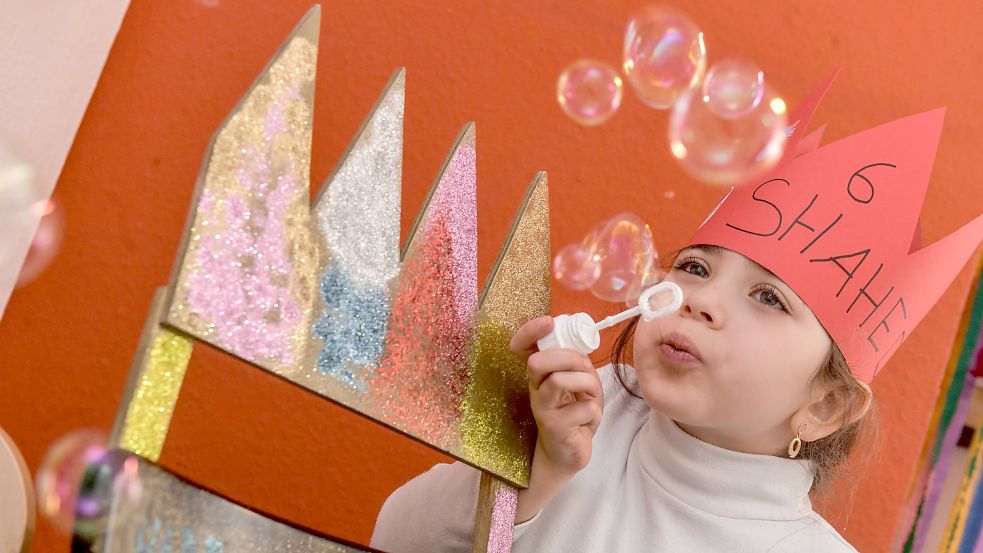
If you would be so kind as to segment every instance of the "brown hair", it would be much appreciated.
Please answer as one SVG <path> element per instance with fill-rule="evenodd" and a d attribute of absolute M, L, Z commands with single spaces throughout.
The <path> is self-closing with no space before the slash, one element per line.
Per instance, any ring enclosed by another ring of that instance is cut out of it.
<path fill-rule="evenodd" d="M 865 396 L 871 394 L 870 388 L 853 376 L 844 356 L 836 344 L 832 343 L 826 358 L 814 377 L 813 383 L 824 385 L 844 405 L 843 426 L 828 436 L 809 442 L 803 441 L 798 458 L 812 460 L 816 471 L 812 491 L 823 491 L 841 472 L 842 465 L 849 457 L 861 435 L 873 434 L 872 439 L 876 443 L 879 417 L 873 398 L 867 413 L 854 422 L 849 422 L 863 407 Z M 609 359 L 613 366 L 615 376 L 623 388 L 632 396 L 641 399 L 641 395 L 633 389 L 635 382 L 629 382 L 624 367 L 633 363 L 632 343 L 638 319 L 634 317 L 618 335 L 613 345 Z M 670 253 L 669 259 L 674 259 L 680 251 Z"/>

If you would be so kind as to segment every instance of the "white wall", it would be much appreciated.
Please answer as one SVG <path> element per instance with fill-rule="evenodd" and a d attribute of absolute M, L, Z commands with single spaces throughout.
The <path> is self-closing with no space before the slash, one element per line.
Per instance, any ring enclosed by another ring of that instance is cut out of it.
<path fill-rule="evenodd" d="M 0 0 L 0 141 L 11 153 L 32 166 L 41 191 L 49 195 L 54 187 L 129 3 L 129 0 Z M 0 321 L 4 312 L 22 263 L 0 265 Z M 25 229 L 0 238 L 10 242 L 18 253 L 14 259 L 23 260 L 36 227 L 36 221 Z"/>

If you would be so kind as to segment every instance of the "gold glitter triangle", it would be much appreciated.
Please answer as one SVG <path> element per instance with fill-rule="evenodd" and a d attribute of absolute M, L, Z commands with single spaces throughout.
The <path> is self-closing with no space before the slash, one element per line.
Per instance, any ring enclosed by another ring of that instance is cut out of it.
<path fill-rule="evenodd" d="M 544 171 L 535 176 L 483 290 L 474 339 L 471 350 L 469 384 L 462 405 L 462 426 L 464 455 L 477 465 L 520 487 L 527 487 L 535 436 L 535 422 L 529 407 L 528 386 L 525 366 L 508 348 L 513 333 L 526 321 L 550 313 L 551 290 L 549 205 L 547 177 Z"/>

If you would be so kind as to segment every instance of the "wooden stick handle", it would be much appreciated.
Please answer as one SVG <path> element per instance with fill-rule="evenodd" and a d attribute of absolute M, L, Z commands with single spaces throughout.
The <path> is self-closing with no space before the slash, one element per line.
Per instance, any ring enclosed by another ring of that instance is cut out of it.
<path fill-rule="evenodd" d="M 517 489 L 503 481 L 483 472 L 481 477 L 473 543 L 473 553 L 507 553 L 511 552 L 512 535 L 517 505 Z"/>

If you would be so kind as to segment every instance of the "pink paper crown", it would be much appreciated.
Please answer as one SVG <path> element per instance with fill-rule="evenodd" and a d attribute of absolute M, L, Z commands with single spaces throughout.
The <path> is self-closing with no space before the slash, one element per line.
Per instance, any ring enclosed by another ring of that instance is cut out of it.
<path fill-rule="evenodd" d="M 741 253 L 776 274 L 809 306 L 845 356 L 856 378 L 869 383 L 947 288 L 983 239 L 983 215 L 948 236 L 923 249 L 918 234 L 920 213 L 940 137 L 945 107 L 906 117 L 819 147 L 822 129 L 800 140 L 794 129 L 804 129 L 835 77 L 835 73 L 804 102 L 788 119 L 794 123 L 784 159 L 763 178 L 729 190 L 689 243 L 715 245 Z"/>

